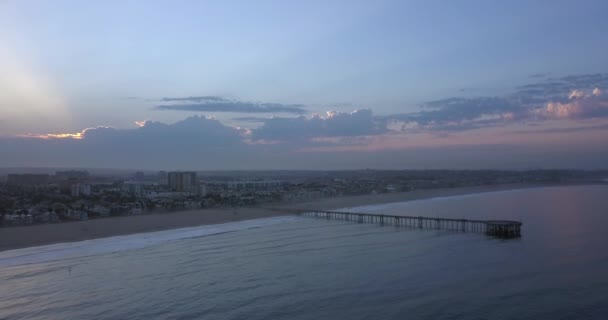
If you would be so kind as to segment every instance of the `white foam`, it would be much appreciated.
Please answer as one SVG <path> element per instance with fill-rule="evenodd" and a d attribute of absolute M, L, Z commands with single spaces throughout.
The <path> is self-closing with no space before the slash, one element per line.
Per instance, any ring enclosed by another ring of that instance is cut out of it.
<path fill-rule="evenodd" d="M 55 244 L 0 252 L 0 267 L 6 267 L 84 257 L 88 256 L 147 247 L 182 239 L 198 237 L 262 227 L 285 223 L 296 218 L 288 216 L 265 218 L 220 224 L 184 228 L 104 238 L 76 242 Z"/>

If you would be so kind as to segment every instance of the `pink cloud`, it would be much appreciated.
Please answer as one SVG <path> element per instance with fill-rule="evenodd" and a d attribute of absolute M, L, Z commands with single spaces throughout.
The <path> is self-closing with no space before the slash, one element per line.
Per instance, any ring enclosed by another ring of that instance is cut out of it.
<path fill-rule="evenodd" d="M 589 95 L 580 90 L 575 90 L 569 95 L 570 101 L 566 102 L 556 102 L 552 101 L 547 103 L 546 107 L 539 112 L 548 118 L 559 119 L 593 118 L 608 115 L 608 100 L 600 88 L 595 88 Z"/>
<path fill-rule="evenodd" d="M 39 134 L 29 133 L 21 135 L 18 135 L 18 137 L 30 138 L 47 139 L 74 139 L 79 140 L 83 139 L 88 131 L 100 129 L 107 129 L 111 127 L 105 127 L 99 126 L 101 127 L 87 128 L 79 132 L 71 133 L 55 133 Z"/>

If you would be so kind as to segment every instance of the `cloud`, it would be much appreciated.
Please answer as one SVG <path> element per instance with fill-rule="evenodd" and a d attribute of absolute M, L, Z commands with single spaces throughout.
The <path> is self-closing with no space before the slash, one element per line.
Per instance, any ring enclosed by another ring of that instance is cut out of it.
<path fill-rule="evenodd" d="M 145 121 L 141 127 L 134 129 L 121 130 L 110 128 L 97 128 L 93 130 L 87 130 L 82 138 L 91 141 L 98 141 L 102 143 L 150 143 L 152 140 L 156 146 L 162 146 L 170 148 L 170 144 L 179 144 L 183 146 L 188 145 L 194 147 L 219 147 L 229 145 L 237 145 L 242 143 L 242 133 L 237 129 L 223 124 L 217 120 L 201 116 L 193 116 L 172 124 L 150 121 Z"/>
<path fill-rule="evenodd" d="M 319 137 L 349 137 L 381 134 L 387 132 L 385 123 L 376 121 L 373 116 L 372 111 L 368 109 L 361 109 L 349 113 L 335 112 L 328 112 L 325 116 L 318 115 L 308 118 L 302 116 L 295 118 L 271 118 L 264 121 L 264 125 L 256 129 L 252 129 L 252 140 L 259 140 L 282 141 L 304 140 Z"/>
<path fill-rule="evenodd" d="M 234 117 L 236 118 L 232 118 L 232 120 L 243 122 L 259 123 L 263 123 L 269 119 L 270 118 L 256 117 Z"/>
<path fill-rule="evenodd" d="M 561 119 L 576 119 L 595 118 L 608 117 L 608 97 L 602 94 L 602 90 L 595 88 L 589 93 L 587 93 L 582 90 L 575 90 L 569 95 L 570 101 L 564 103 L 564 102 L 555 101 L 548 102 L 545 109 L 538 112 L 548 118 Z"/>
<path fill-rule="evenodd" d="M 544 73 L 538 73 L 532 74 L 528 77 L 533 78 L 544 78 L 550 75 L 550 73 L 546 72 Z"/>
<path fill-rule="evenodd" d="M 32 134 L 24 137 L 0 138 L 0 166 L 22 166 L 115 168 L 139 170 L 214 169 L 357 169 L 369 167 L 376 168 L 464 168 L 549 166 L 588 167 L 605 166 L 608 153 L 601 131 L 596 132 L 594 141 L 587 136 L 581 137 L 585 143 L 560 142 L 547 151 L 550 146 L 543 140 L 540 145 L 522 144 L 515 146 L 519 150 L 510 150 L 505 142 L 495 141 L 493 137 L 469 140 L 480 135 L 464 135 L 455 140 L 451 137 L 436 140 L 429 135 L 390 134 L 382 121 L 373 116 L 372 111 L 363 109 L 349 113 L 331 112 L 324 116 L 268 119 L 259 129 L 243 130 L 225 125 L 215 119 L 196 116 L 171 124 L 149 121 L 145 121 L 142 126 L 125 129 L 106 127 L 89 128 L 75 133 Z M 498 145 L 491 148 L 488 143 Z"/>
<path fill-rule="evenodd" d="M 191 96 L 187 97 L 164 97 L 160 99 L 161 101 L 168 102 L 172 102 L 177 101 L 181 102 L 185 101 L 192 102 L 220 102 L 227 101 L 223 98 L 218 96 Z"/>
<path fill-rule="evenodd" d="M 375 155 L 382 153 L 389 168 L 392 162 L 403 166 L 402 159 L 392 159 L 389 150 L 400 151 L 432 144 L 437 146 L 461 143 L 495 143 L 503 138 L 502 133 L 515 133 L 500 143 L 518 143 L 528 146 L 534 143 L 541 147 L 547 142 L 537 142 L 549 135 L 523 136 L 507 125 L 537 123 L 539 133 L 563 132 L 562 136 L 552 135 L 556 149 L 562 148 L 562 154 L 577 146 L 588 147 L 581 154 L 598 149 L 597 145 L 605 146 L 604 127 L 596 125 L 608 118 L 608 99 L 604 91 L 608 86 L 608 76 L 598 74 L 547 79 L 515 88 L 512 93 L 499 96 L 455 97 L 430 101 L 421 105 L 417 112 L 380 116 L 376 115 L 369 109 L 362 109 L 351 112 L 329 112 L 323 115 L 303 116 L 305 109 L 299 105 L 291 105 L 244 102 L 213 96 L 162 98 L 166 105 L 155 107 L 161 110 L 180 110 L 216 112 L 240 112 L 245 114 L 232 120 L 257 123 L 247 130 L 226 125 L 212 118 L 196 116 L 171 124 L 151 121 L 136 121 L 137 127 L 122 129 L 107 127 L 94 127 L 71 133 L 30 134 L 12 138 L 0 138 L 0 148 L 3 152 L 2 165 L 43 166 L 94 166 L 99 167 L 184 169 L 189 168 L 310 168 L 310 162 L 317 156 L 330 162 L 351 161 L 364 167 L 376 165 Z M 286 109 L 301 116 L 264 118 L 260 113 L 282 112 Z M 466 133 L 466 130 L 505 127 L 500 130 Z M 439 159 L 444 167 L 454 167 L 449 159 Z M 582 135 L 568 134 L 579 131 L 590 131 Z M 586 127 L 574 127 L 578 123 L 587 123 Z M 439 150 L 437 156 L 448 157 Z M 604 153 L 596 159 L 606 159 Z M 597 119 L 590 122 L 578 120 Z"/>
<path fill-rule="evenodd" d="M 249 145 L 244 142 L 243 132 L 236 128 L 224 125 L 217 120 L 200 116 L 194 116 L 172 124 L 146 121 L 143 126 L 131 129 L 120 129 L 105 127 L 90 128 L 74 133 L 32 134 L 9 138 L 0 138 L 0 147 L 3 151 L 2 164 L 9 165 L 81 166 L 86 165 L 110 168 L 168 168 L 191 167 L 196 164 L 205 167 L 207 162 L 235 164 L 240 159 L 251 153 Z"/>
<path fill-rule="evenodd" d="M 161 101 L 168 102 L 191 102 L 189 103 L 183 103 L 154 106 L 153 110 L 167 110 L 180 111 L 203 112 L 221 112 L 244 113 L 279 113 L 304 114 L 307 112 L 303 105 L 297 104 L 264 103 L 240 101 L 227 99 L 215 96 L 196 96 L 192 97 L 162 98 Z"/>
<path fill-rule="evenodd" d="M 208 162 L 224 165 L 232 164 L 237 166 L 251 158 L 262 157 L 267 153 L 285 153 L 294 152 L 309 146 L 332 146 L 362 144 L 366 142 L 364 136 L 382 134 L 388 130 L 374 120 L 371 110 L 362 109 L 350 113 L 330 112 L 323 116 L 288 118 L 273 118 L 261 119 L 262 125 L 255 129 L 241 129 L 226 125 L 215 119 L 202 116 L 193 116 L 172 124 L 150 121 L 137 121 L 138 126 L 130 129 L 120 129 L 109 127 L 96 127 L 70 133 L 28 134 L 10 139 L 0 139 L 0 148 L 8 154 L 4 161 L 8 161 L 13 157 L 15 164 L 24 159 L 44 159 L 52 163 L 78 164 L 83 163 L 106 167 L 167 167 L 168 165 L 200 163 L 201 168 Z"/>
<path fill-rule="evenodd" d="M 585 95 L 583 91 L 581 90 L 572 90 L 572 92 L 568 95 L 569 99 L 578 98 L 580 98 L 584 96 Z"/>
<path fill-rule="evenodd" d="M 425 109 L 431 109 L 431 111 L 424 111 L 414 115 L 413 119 L 421 123 L 427 124 L 433 122 L 441 122 L 439 123 L 467 120 L 473 120 L 482 118 L 485 116 L 500 115 L 508 113 L 514 114 L 521 112 L 522 108 L 519 104 L 515 103 L 509 99 L 501 97 L 478 97 L 474 98 L 453 98 L 429 102 L 421 106 Z"/>
<path fill-rule="evenodd" d="M 383 118 L 388 122 L 397 122 L 402 124 L 402 131 L 458 131 L 505 125 L 530 121 L 542 121 L 558 119 L 582 119 L 604 117 L 608 117 L 608 110 L 606 106 L 608 99 L 603 95 L 602 88 L 608 88 L 608 74 L 592 74 L 588 75 L 577 75 L 546 79 L 542 81 L 517 87 L 514 92 L 503 96 L 485 97 L 455 97 L 427 102 L 421 105 L 421 111 L 411 113 L 390 115 Z"/>
<path fill-rule="evenodd" d="M 202 147 L 207 148 L 242 144 L 242 132 L 238 129 L 224 125 L 217 120 L 200 116 L 193 116 L 172 124 L 150 121 L 141 121 L 136 129 L 118 129 L 110 127 L 102 127 L 88 128 L 75 133 L 26 134 L 19 137 L 24 138 L 48 140 L 56 142 L 60 141 L 79 140 L 82 144 L 93 145 L 98 148 L 107 149 L 119 148 L 123 146 L 136 150 L 153 149 L 162 152 L 170 149 L 177 144 L 183 146 Z"/>
<path fill-rule="evenodd" d="M 138 121 L 134 121 L 134 123 L 137 127 L 141 127 L 145 126 L 145 125 L 148 120 L 142 120 Z"/>
<path fill-rule="evenodd" d="M 520 118 L 522 114 L 526 112 L 524 107 L 506 98 L 498 97 L 485 97 L 463 98 L 458 97 L 447 99 L 432 101 L 422 105 L 422 111 L 404 114 L 396 114 L 383 117 L 388 122 L 401 123 L 401 131 L 415 132 L 424 131 L 460 131 L 500 125 Z"/>
<path fill-rule="evenodd" d="M 50 139 L 75 139 L 79 140 L 84 138 L 89 131 L 100 130 L 113 129 L 109 127 L 103 127 L 99 126 L 101 127 L 87 128 L 79 132 L 71 133 L 58 133 L 38 134 L 34 134 L 30 133 L 21 135 L 18 135 L 24 138 L 29 138 Z"/>
<path fill-rule="evenodd" d="M 582 88 L 596 87 L 601 86 L 606 86 L 608 83 L 608 73 L 597 73 L 593 74 L 571 75 L 555 79 L 553 79 L 571 86 Z"/>
<path fill-rule="evenodd" d="M 598 88 L 594 88 L 594 91 L 593 89 L 592 94 L 595 96 L 599 96 L 603 94 L 603 91 L 602 90 Z"/>
<path fill-rule="evenodd" d="M 568 95 L 574 90 L 579 90 L 592 89 L 597 87 L 602 88 L 608 87 L 608 74 L 602 73 L 598 73 L 594 74 L 572 75 L 555 78 L 548 78 L 542 81 L 517 87 L 514 96 L 526 97 L 531 96 L 551 100 L 568 98 Z"/>
<path fill-rule="evenodd" d="M 556 128 L 552 128 L 532 130 L 520 130 L 514 131 L 514 133 L 521 134 L 527 134 L 550 133 L 567 133 L 578 132 L 591 131 L 604 130 L 608 130 L 608 124 L 601 124 L 597 125 L 579 126 L 572 127 Z"/>

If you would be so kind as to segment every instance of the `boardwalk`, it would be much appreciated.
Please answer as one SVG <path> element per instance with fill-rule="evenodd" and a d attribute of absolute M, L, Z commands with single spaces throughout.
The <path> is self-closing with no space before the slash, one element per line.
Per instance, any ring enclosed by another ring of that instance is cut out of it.
<path fill-rule="evenodd" d="M 331 211 L 311 210 L 298 210 L 293 213 L 304 216 L 308 216 L 333 220 L 340 220 L 351 221 L 359 223 L 372 223 L 384 225 L 387 224 L 414 228 L 435 229 L 450 230 L 464 232 L 469 232 L 484 233 L 490 236 L 502 238 L 517 238 L 521 236 L 521 227 L 522 223 L 517 221 L 497 220 L 479 220 L 459 219 L 439 218 L 404 216 L 373 214 L 346 212 Z"/>

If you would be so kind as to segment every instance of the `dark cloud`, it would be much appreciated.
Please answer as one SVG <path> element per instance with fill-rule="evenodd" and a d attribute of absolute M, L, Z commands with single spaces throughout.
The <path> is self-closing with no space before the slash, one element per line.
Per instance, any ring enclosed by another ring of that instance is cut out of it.
<path fill-rule="evenodd" d="M 91 144 L 95 144 L 99 146 L 112 148 L 112 145 L 120 145 L 137 146 L 142 149 L 149 148 L 155 149 L 161 147 L 168 149 L 177 144 L 183 146 L 189 146 L 199 148 L 210 148 L 234 145 L 238 145 L 242 143 L 241 132 L 232 127 L 226 126 L 217 120 L 208 118 L 201 116 L 194 116 L 172 124 L 167 124 L 158 122 L 148 121 L 141 127 L 136 129 L 122 130 L 111 128 L 95 128 L 84 131 L 82 139 Z"/>
<path fill-rule="evenodd" d="M 370 110 L 359 110 L 351 113 L 331 113 L 325 117 L 271 118 L 260 128 L 250 131 L 237 129 L 223 124 L 216 120 L 203 117 L 191 117 L 173 124 L 147 121 L 142 127 L 133 129 L 119 129 L 103 127 L 87 129 L 68 138 L 59 138 L 48 135 L 42 136 L 0 138 L 0 166 L 91 167 L 101 168 L 150 169 L 309 169 L 404 168 L 526 168 L 531 166 L 546 167 L 571 167 L 590 168 L 604 166 L 608 157 L 608 141 L 602 145 L 558 146 L 551 151 L 542 146 L 514 146 L 502 145 L 492 146 L 464 145 L 405 149 L 401 150 L 358 151 L 333 148 L 343 146 L 352 147 L 369 145 L 376 134 L 386 133 L 383 123 L 374 118 Z M 268 143 L 264 140 L 281 141 L 285 143 Z"/>
<path fill-rule="evenodd" d="M 595 74 L 571 75 L 562 77 L 557 79 L 562 82 L 569 84 L 578 88 L 603 87 L 605 87 L 608 83 L 608 73 L 597 73 Z"/>
<path fill-rule="evenodd" d="M 218 96 L 190 96 L 188 97 L 164 97 L 159 100 L 161 101 L 168 102 L 172 102 L 176 101 L 181 102 L 222 102 L 227 100 L 223 98 Z"/>
<path fill-rule="evenodd" d="M 376 125 L 370 110 L 359 110 L 351 113 L 342 113 L 332 112 L 325 116 L 265 119 L 261 127 L 253 130 L 239 129 L 225 125 L 217 120 L 200 116 L 194 116 L 172 124 L 147 121 L 141 127 L 133 129 L 119 129 L 108 127 L 89 128 L 77 133 L 61 134 L 33 134 L 15 138 L 0 138 L 0 148 L 3 152 L 3 157 L 0 162 L 6 165 L 41 165 L 39 164 L 74 166 L 82 165 L 113 168 L 207 168 L 211 167 L 230 168 L 247 168 L 252 160 L 267 163 L 274 161 L 270 155 L 289 153 L 311 146 L 349 146 L 366 144 L 366 139 L 357 137 L 383 133 L 387 130 Z M 314 138 L 345 137 L 334 141 Z"/>
<path fill-rule="evenodd" d="M 537 100 L 550 101 L 564 101 L 568 99 L 572 90 L 592 90 L 595 88 L 608 88 L 608 74 L 596 73 L 598 74 L 571 75 L 562 77 L 548 78 L 546 80 L 517 87 L 517 91 L 512 96 L 527 99 L 533 98 Z"/>
<path fill-rule="evenodd" d="M 236 118 L 232 118 L 232 120 L 243 122 L 260 123 L 262 123 L 268 120 L 269 120 L 269 118 L 257 117 L 234 117 Z"/>
<path fill-rule="evenodd" d="M 152 109 L 159 110 L 187 111 L 198 112 L 221 112 L 244 113 L 280 113 L 303 114 L 307 112 L 303 105 L 297 104 L 263 103 L 238 101 L 215 96 L 196 96 L 192 97 L 162 98 L 161 101 L 168 102 L 191 102 L 156 106 Z"/>
<path fill-rule="evenodd" d="M 519 112 L 521 108 L 518 104 L 514 103 L 508 99 L 500 97 L 479 97 L 475 98 L 452 98 L 428 102 L 422 106 L 425 109 L 432 109 L 429 111 L 424 111 L 415 115 L 415 120 L 422 123 L 439 122 L 445 122 L 467 120 L 472 120 L 484 115 L 491 115 L 509 112 Z"/>
<path fill-rule="evenodd" d="M 406 123 L 402 128 L 412 130 L 407 124 L 413 124 L 417 126 L 416 130 L 441 131 L 457 131 L 504 125 L 508 123 L 557 119 L 580 119 L 608 117 L 608 97 L 600 90 L 608 87 L 608 74 L 591 74 L 589 75 L 575 75 L 548 79 L 538 82 L 517 87 L 513 93 L 502 96 L 488 97 L 455 97 L 428 102 L 421 105 L 421 111 L 412 113 L 391 115 L 383 118 L 387 121 L 400 121 Z"/>
<path fill-rule="evenodd" d="M 214 119 L 196 116 L 171 124 L 148 121 L 142 127 L 134 129 L 119 129 L 104 127 L 86 129 L 79 134 L 72 134 L 72 138 L 57 138 L 58 135 L 33 135 L 29 137 L 7 138 L 0 138 L 0 149 L 7 152 L 2 163 L 29 165 L 90 166 L 112 168 L 167 168 L 204 167 L 209 163 L 230 163 L 235 166 L 236 159 L 242 159 L 251 153 L 250 148 L 244 141 L 243 132 L 235 128 L 225 125 Z"/>
<path fill-rule="evenodd" d="M 423 111 L 405 114 L 397 114 L 384 117 L 386 122 L 397 121 L 403 122 L 402 131 L 416 132 L 421 131 L 462 131 L 492 126 L 502 125 L 507 121 L 511 121 L 515 118 L 520 116 L 525 110 L 521 105 L 513 102 L 508 99 L 499 97 L 477 97 L 473 98 L 452 98 L 434 101 L 425 104 L 421 106 Z M 412 123 L 416 125 L 415 128 L 406 126 Z"/>
<path fill-rule="evenodd" d="M 337 137 L 360 136 L 381 134 L 387 132 L 385 123 L 376 121 L 373 116 L 371 110 L 367 109 L 362 109 L 349 113 L 331 112 L 324 116 L 317 115 L 310 118 L 303 117 L 291 118 L 272 118 L 264 121 L 264 125 L 259 128 L 252 130 L 252 139 L 257 140 L 288 141 L 293 140 L 302 140 L 319 137 Z"/>

